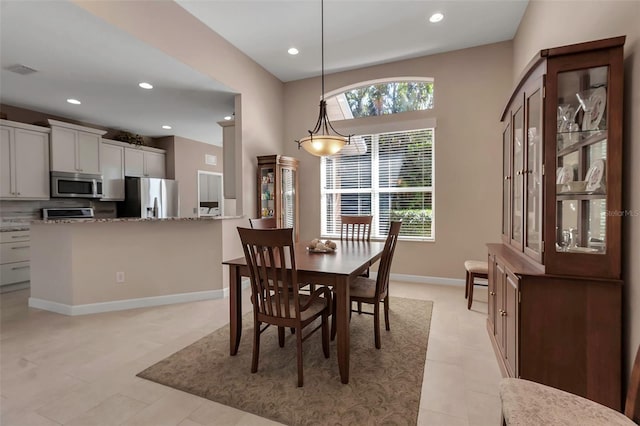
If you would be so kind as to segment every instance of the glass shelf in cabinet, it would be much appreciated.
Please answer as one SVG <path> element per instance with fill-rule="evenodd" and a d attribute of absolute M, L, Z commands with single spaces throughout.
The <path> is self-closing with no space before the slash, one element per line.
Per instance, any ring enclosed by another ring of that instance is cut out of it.
<path fill-rule="evenodd" d="M 559 132 L 557 135 L 557 155 L 562 156 L 577 151 L 579 148 L 599 142 L 607 138 L 607 134 L 606 130 L 593 130 L 595 131 L 566 132 Z"/>

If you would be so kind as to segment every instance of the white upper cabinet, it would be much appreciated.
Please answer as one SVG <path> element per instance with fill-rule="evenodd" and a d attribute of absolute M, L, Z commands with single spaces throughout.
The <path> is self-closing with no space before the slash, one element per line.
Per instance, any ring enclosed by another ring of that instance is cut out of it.
<path fill-rule="evenodd" d="M 100 168 L 102 172 L 103 180 L 103 196 L 102 200 L 107 201 L 119 201 L 124 200 L 125 193 L 124 188 L 124 147 L 118 144 L 118 142 L 113 143 L 103 139 L 100 148 L 100 159 L 101 163 Z"/>
<path fill-rule="evenodd" d="M 125 176 L 164 178 L 166 177 L 166 155 L 164 150 L 152 148 L 125 148 Z"/>
<path fill-rule="evenodd" d="M 0 199 L 23 199 L 34 200 L 49 199 L 50 190 L 49 185 L 49 129 L 0 119 Z"/>
<path fill-rule="evenodd" d="M 51 127 L 51 171 L 58 171 L 76 173 L 100 174 L 100 146 L 101 136 L 107 132 L 99 130 L 53 120 L 48 120 Z"/>

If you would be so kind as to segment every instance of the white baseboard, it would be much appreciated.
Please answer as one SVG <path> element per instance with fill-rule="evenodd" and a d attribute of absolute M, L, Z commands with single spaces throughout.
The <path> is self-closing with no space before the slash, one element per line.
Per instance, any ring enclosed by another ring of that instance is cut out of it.
<path fill-rule="evenodd" d="M 229 297 L 229 288 L 224 288 L 219 290 L 202 291 L 168 295 L 147 297 L 79 305 L 69 305 L 37 298 L 30 297 L 28 303 L 29 307 L 45 310 L 65 315 L 73 316 L 140 308 L 158 306 L 171 304 L 225 298 Z M 250 284 L 249 278 L 243 278 L 242 285 L 242 289 L 248 288 Z"/>
<path fill-rule="evenodd" d="M 177 303 L 181 303 L 213 299 L 225 298 L 223 289 L 217 290 L 195 292 L 141 298 L 77 305 L 69 305 L 51 301 L 30 297 L 29 300 L 29 307 L 36 308 L 71 316 L 91 314 L 139 308 L 158 306 Z"/>
<path fill-rule="evenodd" d="M 465 286 L 465 280 L 463 279 L 446 278 L 442 277 L 423 276 L 403 274 L 393 274 L 393 273 L 389 275 L 391 280 L 407 282 L 412 282 L 426 284 L 448 285 L 455 286 Z"/>

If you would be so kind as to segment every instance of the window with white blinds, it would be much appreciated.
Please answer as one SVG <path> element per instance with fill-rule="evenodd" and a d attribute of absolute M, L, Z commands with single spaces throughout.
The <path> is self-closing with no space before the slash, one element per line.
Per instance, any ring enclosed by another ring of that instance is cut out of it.
<path fill-rule="evenodd" d="M 340 215 L 373 215 L 372 238 L 384 239 L 388 233 L 390 221 L 402 219 L 403 223 L 400 233 L 402 239 L 434 240 L 434 210 L 433 163 L 434 128 L 359 136 L 366 143 L 367 149 L 364 155 L 339 155 L 321 158 L 321 230 L 323 235 L 329 237 L 340 237 Z"/>

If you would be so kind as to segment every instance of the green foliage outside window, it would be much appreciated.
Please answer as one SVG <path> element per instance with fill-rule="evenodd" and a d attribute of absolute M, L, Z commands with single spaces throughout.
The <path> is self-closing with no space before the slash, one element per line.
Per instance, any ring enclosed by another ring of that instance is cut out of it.
<path fill-rule="evenodd" d="M 433 91 L 434 87 L 433 82 L 421 82 L 402 81 L 387 83 L 370 85 L 351 90 L 344 93 L 354 118 L 361 117 L 385 115 L 408 111 L 424 110 L 433 108 Z"/>

